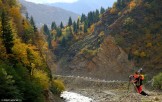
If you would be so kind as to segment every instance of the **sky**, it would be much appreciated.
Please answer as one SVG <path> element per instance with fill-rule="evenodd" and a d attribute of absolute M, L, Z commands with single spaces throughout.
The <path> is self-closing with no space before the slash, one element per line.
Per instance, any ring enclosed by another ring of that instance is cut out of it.
<path fill-rule="evenodd" d="M 31 2 L 43 4 L 46 3 L 54 3 L 58 2 L 67 3 L 72 3 L 77 1 L 79 0 L 27 0 L 25 1 L 30 1 Z"/>

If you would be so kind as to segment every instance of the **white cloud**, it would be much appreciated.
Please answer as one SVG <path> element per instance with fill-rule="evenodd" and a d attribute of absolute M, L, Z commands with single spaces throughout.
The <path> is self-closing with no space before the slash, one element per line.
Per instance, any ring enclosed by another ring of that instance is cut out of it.
<path fill-rule="evenodd" d="M 25 1 L 30 1 L 31 2 L 43 4 L 44 3 L 54 3 L 59 2 L 72 3 L 77 1 L 79 0 L 27 0 Z"/>

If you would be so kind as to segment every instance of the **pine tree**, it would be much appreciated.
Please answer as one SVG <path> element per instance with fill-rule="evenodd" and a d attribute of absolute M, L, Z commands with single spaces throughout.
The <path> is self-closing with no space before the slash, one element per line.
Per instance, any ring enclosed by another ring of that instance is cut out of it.
<path fill-rule="evenodd" d="M 28 21 L 27 22 L 24 18 L 22 21 L 23 30 L 23 34 L 21 35 L 23 42 L 28 43 L 30 42 L 34 35 L 34 32 L 33 27 L 32 27 L 27 23 Z"/>
<path fill-rule="evenodd" d="M 106 10 L 102 7 L 101 6 L 100 13 L 101 14 L 103 14 L 105 11 Z"/>
<path fill-rule="evenodd" d="M 57 27 L 57 26 L 55 22 L 52 22 L 51 26 L 51 30 L 54 30 L 55 29 L 56 31 Z"/>
<path fill-rule="evenodd" d="M 64 27 L 63 23 L 61 21 L 60 26 L 60 28 L 63 29 Z"/>
<path fill-rule="evenodd" d="M 84 33 L 86 33 L 88 28 L 88 22 L 86 20 L 84 23 Z"/>
<path fill-rule="evenodd" d="M 75 21 L 73 23 L 73 30 L 76 34 L 77 30 L 77 25 Z"/>
<path fill-rule="evenodd" d="M 80 20 L 78 17 L 77 24 L 77 28 L 79 31 Z"/>
<path fill-rule="evenodd" d="M 43 27 L 44 34 L 48 35 L 49 37 L 50 33 L 50 32 L 48 27 L 45 23 Z"/>
<path fill-rule="evenodd" d="M 68 26 L 71 26 L 72 24 L 72 19 L 73 18 L 69 17 L 68 24 Z"/>
<path fill-rule="evenodd" d="M 0 69 L 0 82 L 1 80 L 0 87 L 1 90 L 0 91 L 0 96 L 1 100 L 4 98 L 18 98 L 22 99 L 20 92 L 20 89 L 19 91 L 17 86 L 16 88 L 15 81 L 16 80 L 14 80 L 12 75 L 9 75 L 5 69 L 1 66 Z"/>
<path fill-rule="evenodd" d="M 48 26 L 45 24 L 44 23 L 43 30 L 45 34 L 46 36 L 47 34 L 47 40 L 49 48 L 52 48 L 51 41 L 52 40 L 50 32 Z"/>
<path fill-rule="evenodd" d="M 34 30 L 34 32 L 37 32 L 37 28 L 35 24 L 35 22 L 32 16 L 31 16 L 30 20 L 30 24 L 31 24 Z"/>
<path fill-rule="evenodd" d="M 66 47 L 66 40 L 64 36 L 61 41 L 61 45 L 62 47 Z"/>
<path fill-rule="evenodd" d="M 29 20 L 29 16 L 27 11 L 25 14 L 26 19 Z"/>
<path fill-rule="evenodd" d="M 89 12 L 88 15 L 88 29 L 90 26 L 93 22 L 93 12 Z"/>
<path fill-rule="evenodd" d="M 86 19 L 86 15 L 84 14 L 82 14 L 81 19 L 81 23 L 83 23 Z"/>
<path fill-rule="evenodd" d="M 12 52 L 12 47 L 14 46 L 13 39 L 13 33 L 9 18 L 6 11 L 4 10 L 3 9 L 1 17 L 2 27 L 2 35 L 3 43 L 6 49 L 6 53 L 9 54 L 13 53 Z"/>
<path fill-rule="evenodd" d="M 66 36 L 67 34 L 67 39 L 68 41 L 72 41 L 73 37 L 72 30 L 70 26 L 67 30 L 66 28 L 66 34 L 67 32 Z"/>
<path fill-rule="evenodd" d="M 60 37 L 62 34 L 62 32 L 60 28 L 59 28 L 55 31 L 57 31 L 56 37 Z"/>
<path fill-rule="evenodd" d="M 99 10 L 96 10 L 95 15 L 95 22 L 99 21 Z"/>

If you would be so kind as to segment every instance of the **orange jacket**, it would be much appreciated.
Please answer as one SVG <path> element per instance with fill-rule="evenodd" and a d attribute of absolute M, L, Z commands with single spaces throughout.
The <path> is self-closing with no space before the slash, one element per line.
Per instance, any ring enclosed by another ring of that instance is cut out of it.
<path fill-rule="evenodd" d="M 137 74 L 135 74 L 133 75 L 135 79 L 139 77 L 139 75 Z"/>

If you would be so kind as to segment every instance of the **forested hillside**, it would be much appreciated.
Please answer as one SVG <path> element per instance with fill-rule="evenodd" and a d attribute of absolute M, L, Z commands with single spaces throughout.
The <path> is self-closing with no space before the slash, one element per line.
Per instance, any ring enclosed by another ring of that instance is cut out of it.
<path fill-rule="evenodd" d="M 38 32 L 37 28 L 34 21 L 32 17 L 27 19 L 22 16 L 21 15 L 20 11 L 22 6 L 16 1 L 18 0 L 0 0 L 0 97 L 1 101 L 9 101 L 13 100 L 27 102 L 44 102 L 57 101 L 54 99 L 49 99 L 50 96 L 53 96 L 52 92 L 57 95 L 54 96 L 56 96 L 60 94 L 60 93 L 64 88 L 63 84 L 58 80 L 54 80 L 52 77 L 51 73 L 50 68 L 52 65 L 51 63 L 50 66 L 48 61 L 46 60 L 50 61 L 53 60 L 46 55 L 49 54 L 48 45 L 42 34 Z M 54 63 L 53 62 L 53 67 L 54 67 Z"/>
<path fill-rule="evenodd" d="M 63 26 L 62 24 L 57 28 L 55 28 L 55 22 L 51 25 L 52 31 L 48 30 L 50 38 L 49 45 L 57 57 L 58 65 L 58 73 L 69 75 L 69 74 L 90 76 L 98 78 L 111 79 L 116 79 L 127 80 L 127 74 L 131 74 L 133 70 L 134 71 L 139 69 L 137 68 L 143 67 L 147 77 L 150 78 L 162 71 L 161 66 L 162 57 L 160 52 L 162 48 L 161 44 L 162 42 L 161 31 L 162 13 L 161 11 L 162 7 L 160 6 L 162 2 L 159 0 L 118 0 L 114 3 L 113 7 L 106 10 L 103 9 L 94 11 L 95 12 L 89 12 L 87 16 L 83 14 L 78 20 L 77 22 L 72 22 L 70 17 L 69 20 L 68 26 Z"/>
<path fill-rule="evenodd" d="M 143 67 L 147 74 L 151 76 L 152 76 L 162 71 L 162 53 L 161 55 L 162 48 L 161 43 L 162 45 L 162 33 L 161 29 L 162 23 L 162 11 L 161 13 L 162 5 L 161 7 L 162 1 L 158 0 L 118 0 L 118 2 L 114 4 L 113 8 L 108 10 L 102 18 L 102 22 L 106 25 L 110 25 L 110 26 L 108 26 L 109 35 L 110 34 L 115 38 L 116 44 L 120 46 L 127 52 L 129 61 L 130 61 L 134 62 L 134 66 L 139 67 Z M 115 21 L 111 26 L 110 24 L 110 19 L 111 19 L 111 21 Z M 110 18 L 113 17 L 113 19 Z"/>

